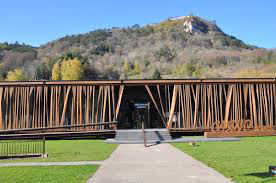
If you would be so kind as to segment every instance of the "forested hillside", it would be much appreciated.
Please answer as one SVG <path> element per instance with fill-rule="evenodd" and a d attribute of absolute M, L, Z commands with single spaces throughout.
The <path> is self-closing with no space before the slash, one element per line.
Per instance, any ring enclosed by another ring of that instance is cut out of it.
<path fill-rule="evenodd" d="M 97 30 L 84 34 L 68 36 L 59 39 L 48 43 L 37 48 L 26 45 L 4 43 L 0 44 L 0 74 L 2 80 L 62 80 L 117 79 L 143 79 L 176 78 L 210 78 L 233 77 L 276 77 L 276 52 L 273 50 L 268 50 L 249 45 L 234 37 L 226 34 L 218 27 L 214 21 L 210 21 L 194 16 L 184 17 L 169 19 L 162 22 L 141 27 L 137 25 L 125 28 L 113 27 L 115 28 Z"/>

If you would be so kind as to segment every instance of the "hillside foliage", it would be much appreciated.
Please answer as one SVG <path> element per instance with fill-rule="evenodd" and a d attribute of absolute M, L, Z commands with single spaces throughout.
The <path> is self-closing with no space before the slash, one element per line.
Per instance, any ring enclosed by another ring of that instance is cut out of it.
<path fill-rule="evenodd" d="M 165 79 L 180 78 L 200 78 L 243 77 L 254 77 L 254 73 L 256 73 L 256 77 L 266 77 L 269 71 L 269 76 L 274 77 L 276 76 L 274 69 L 265 69 L 268 65 L 273 68 L 276 63 L 276 51 L 260 48 L 247 44 L 233 36 L 227 35 L 212 21 L 205 20 L 199 17 L 193 16 L 187 16 L 186 18 L 174 20 L 169 19 L 159 23 L 143 26 L 135 25 L 123 28 L 114 27 L 110 29 L 103 29 L 95 30 L 85 34 L 66 36 L 57 40 L 48 43 L 37 48 L 27 45 L 18 43 L 12 44 L 4 43 L 0 44 L 0 78 L 7 78 L 9 72 L 15 69 L 21 69 L 29 80 L 69 80 L 114 79 L 144 79 L 161 78 Z M 197 31 L 193 32 L 187 31 L 188 26 L 184 23 L 188 21 L 192 22 Z M 258 72 L 246 73 L 253 70 Z"/>

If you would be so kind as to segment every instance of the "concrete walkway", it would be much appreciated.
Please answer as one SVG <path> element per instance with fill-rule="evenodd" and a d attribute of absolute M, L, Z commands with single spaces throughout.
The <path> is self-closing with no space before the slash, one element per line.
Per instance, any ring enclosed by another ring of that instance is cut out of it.
<path fill-rule="evenodd" d="M 81 161 L 77 162 L 26 162 L 10 163 L 0 163 L 0 167 L 15 166 L 45 166 L 62 165 L 66 165 L 64 166 L 73 165 L 99 165 L 103 163 L 103 161 Z"/>
<path fill-rule="evenodd" d="M 162 144 L 151 146 L 146 148 L 141 144 L 121 144 L 113 153 L 109 159 L 105 160 L 96 173 L 88 181 L 88 183 L 108 183 L 106 182 L 115 183 L 166 183 L 170 182 L 193 183 L 226 183 L 230 181 L 221 174 L 192 158 L 169 144 Z"/>

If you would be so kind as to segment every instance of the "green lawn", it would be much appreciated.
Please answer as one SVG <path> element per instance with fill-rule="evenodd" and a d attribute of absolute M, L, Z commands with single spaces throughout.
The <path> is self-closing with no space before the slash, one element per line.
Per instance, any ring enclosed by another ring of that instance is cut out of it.
<path fill-rule="evenodd" d="M 112 152 L 116 149 L 117 145 L 115 144 L 107 144 L 102 140 L 48 140 L 50 141 L 46 141 L 46 153 L 48 153 L 48 158 L 31 158 L 16 160 L 0 160 L 0 163 L 9 162 L 27 162 L 31 161 L 35 162 L 42 161 L 75 161 L 98 160 L 104 160 L 108 158 Z"/>
<path fill-rule="evenodd" d="M 41 166 L 19 167 L 0 167 L 0 182 L 3 183 L 85 183 L 96 171 L 98 167 L 97 165 L 84 165 L 80 166 Z"/>
<path fill-rule="evenodd" d="M 241 141 L 229 142 L 204 142 L 198 143 L 197 142 L 198 146 L 192 146 L 187 143 L 176 143 L 172 145 L 176 147 L 195 158 L 201 161 L 207 165 L 215 169 L 236 182 L 242 183 L 265 182 L 276 182 L 276 177 L 271 177 L 268 173 L 268 165 L 276 165 L 276 137 L 251 137 L 249 138 L 242 138 Z"/>

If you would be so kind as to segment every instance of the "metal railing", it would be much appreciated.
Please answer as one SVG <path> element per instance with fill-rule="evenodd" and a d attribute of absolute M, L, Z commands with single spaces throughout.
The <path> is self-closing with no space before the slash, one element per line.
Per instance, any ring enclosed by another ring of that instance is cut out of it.
<path fill-rule="evenodd" d="M 14 129 L 0 130 L 0 134 L 17 133 L 26 132 L 39 131 L 43 132 L 54 131 L 59 131 L 57 130 L 64 131 L 92 131 L 111 130 L 116 130 L 118 121 L 113 121 L 109 122 L 93 123 L 74 125 L 68 125 L 58 126 L 44 127 L 30 128 Z"/>
<path fill-rule="evenodd" d="M 39 139 L 20 139 L 4 140 L 0 140 L 0 159 L 10 158 L 23 157 L 32 157 L 43 156 L 45 153 L 45 138 Z"/>

